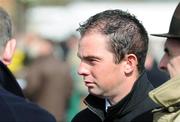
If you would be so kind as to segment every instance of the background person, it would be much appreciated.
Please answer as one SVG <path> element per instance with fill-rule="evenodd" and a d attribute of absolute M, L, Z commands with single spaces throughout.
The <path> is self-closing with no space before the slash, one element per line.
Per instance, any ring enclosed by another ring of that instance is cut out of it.
<path fill-rule="evenodd" d="M 169 80 L 159 87 L 150 92 L 149 94 L 152 100 L 155 100 L 153 101 L 161 106 L 161 108 L 156 110 L 154 111 L 156 111 L 154 115 L 154 122 L 179 122 L 180 120 L 180 73 L 180 3 L 179 3 L 175 11 L 170 24 L 169 32 L 164 34 L 152 34 L 152 35 L 160 37 L 165 37 L 167 38 L 164 46 L 164 51 L 165 53 L 162 58 L 160 62 L 159 67 L 163 70 L 167 71 L 169 74 L 171 79 Z"/>
<path fill-rule="evenodd" d="M 169 80 L 169 77 L 167 73 L 163 71 L 158 68 L 158 64 L 157 61 L 153 55 L 149 52 L 146 57 L 145 66 L 147 75 L 149 80 L 155 88 L 159 86 L 168 80 Z"/>
<path fill-rule="evenodd" d="M 58 44 L 57 42 L 42 37 L 37 34 L 29 34 L 31 35 L 27 35 L 26 40 L 27 44 L 26 45 L 26 49 L 33 50 L 32 52 L 34 53 L 29 64 L 27 64 L 25 69 L 26 71 L 25 79 L 27 82 L 26 86 L 23 91 L 24 91 L 25 96 L 31 101 L 38 104 L 40 106 L 45 109 L 49 112 L 54 115 L 54 116 L 58 122 L 65 122 L 66 120 L 66 115 L 67 109 L 69 105 L 69 100 L 71 95 L 72 87 L 72 79 L 70 75 L 70 69 L 68 63 L 63 60 L 62 56 L 57 55 L 55 46 L 59 45 Z"/>
<path fill-rule="evenodd" d="M 10 71 L 6 66 L 6 65 L 10 64 L 15 50 L 16 44 L 16 40 L 12 38 L 12 27 L 10 18 L 8 14 L 1 8 L 0 9 L 0 59 L 0 109 L 0 121 L 7 122 L 21 121 L 22 122 L 49 122 L 55 122 L 55 121 L 54 117 L 47 112 L 36 105 L 25 100 L 24 96 L 15 78 Z"/>

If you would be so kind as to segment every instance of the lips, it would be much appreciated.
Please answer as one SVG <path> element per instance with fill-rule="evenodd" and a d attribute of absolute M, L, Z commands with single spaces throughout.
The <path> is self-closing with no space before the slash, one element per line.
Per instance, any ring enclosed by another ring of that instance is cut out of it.
<path fill-rule="evenodd" d="M 90 87 L 92 87 L 94 84 L 94 82 L 90 81 L 83 81 L 85 82 L 85 86 Z"/>

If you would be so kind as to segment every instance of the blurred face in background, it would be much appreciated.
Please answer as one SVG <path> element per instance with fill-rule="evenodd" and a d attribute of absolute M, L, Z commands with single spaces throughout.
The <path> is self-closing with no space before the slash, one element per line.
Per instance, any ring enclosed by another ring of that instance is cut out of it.
<path fill-rule="evenodd" d="M 174 39 L 170 39 L 168 38 L 165 43 L 164 50 L 165 53 L 160 62 L 159 67 L 163 70 L 164 70 L 168 72 L 171 78 L 176 76 L 180 75 L 180 40 Z"/>
<path fill-rule="evenodd" d="M 31 57 L 29 58 L 36 58 L 40 56 L 44 56 L 52 53 L 53 49 L 53 45 L 47 40 L 42 38 L 37 34 L 32 34 L 31 33 L 27 34 L 24 38 L 25 38 L 24 44 L 26 48 L 25 49 L 28 55 L 29 56 Z"/>

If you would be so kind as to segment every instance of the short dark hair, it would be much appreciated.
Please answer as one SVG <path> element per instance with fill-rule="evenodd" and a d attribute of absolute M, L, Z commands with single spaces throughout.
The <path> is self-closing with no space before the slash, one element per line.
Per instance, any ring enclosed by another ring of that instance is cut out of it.
<path fill-rule="evenodd" d="M 138 66 L 137 66 L 140 73 L 144 70 L 144 64 L 148 48 L 148 41 L 149 41 L 147 32 L 144 27 L 135 16 L 125 11 L 120 10 L 116 9 L 117 10 L 107 10 L 99 13 L 91 17 L 85 22 L 82 24 L 79 25 L 81 26 L 77 29 L 83 37 L 86 33 L 90 32 L 95 31 L 101 32 L 100 33 L 107 36 L 109 40 L 109 50 L 113 52 L 115 60 L 115 63 L 119 63 L 123 59 L 126 54 L 134 54 L 137 56 L 138 62 Z"/>
<path fill-rule="evenodd" d="M 0 6 L 0 45 L 1 47 L 6 44 L 7 41 L 11 39 L 12 35 L 12 26 L 11 19 L 7 12 L 2 8 Z"/>

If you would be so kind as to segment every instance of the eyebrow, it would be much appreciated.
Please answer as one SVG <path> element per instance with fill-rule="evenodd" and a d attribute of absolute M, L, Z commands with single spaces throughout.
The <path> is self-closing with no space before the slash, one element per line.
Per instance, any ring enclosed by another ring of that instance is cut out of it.
<path fill-rule="evenodd" d="M 96 59 L 100 60 L 102 59 L 96 56 L 90 56 L 92 55 L 86 56 L 80 56 L 78 52 L 77 55 L 80 59 L 86 59 L 84 60 L 92 59 Z"/>

